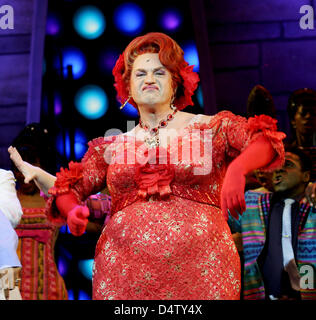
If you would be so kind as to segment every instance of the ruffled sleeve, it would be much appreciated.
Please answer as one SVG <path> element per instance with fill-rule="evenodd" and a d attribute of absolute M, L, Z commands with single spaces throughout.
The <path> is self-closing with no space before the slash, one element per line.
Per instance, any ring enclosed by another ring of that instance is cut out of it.
<path fill-rule="evenodd" d="M 277 131 L 277 120 L 265 115 L 260 115 L 247 119 L 243 117 L 235 115 L 228 111 L 223 111 L 218 114 L 221 118 L 223 131 L 225 132 L 227 140 L 226 153 L 229 157 L 234 158 L 238 156 L 248 145 L 252 143 L 261 136 L 267 137 L 276 153 L 275 158 L 268 164 L 259 170 L 267 171 L 271 171 L 282 166 L 284 159 L 284 146 L 282 140 L 286 137 L 285 133 Z"/>
<path fill-rule="evenodd" d="M 83 204 L 83 201 L 90 195 L 101 191 L 106 185 L 106 178 L 109 161 L 108 162 L 109 157 L 106 151 L 108 146 L 114 141 L 114 137 L 104 138 L 101 137 L 93 140 L 88 143 L 89 147 L 87 152 L 80 163 L 74 162 L 70 162 L 67 169 L 62 168 L 56 175 L 57 179 L 53 187 L 49 190 L 49 194 L 52 195 L 46 202 L 46 212 L 49 220 L 55 224 L 62 224 L 66 222 L 64 217 L 60 215 L 56 207 L 55 202 L 57 196 L 69 193 L 71 192 L 76 198 L 79 204 Z"/>

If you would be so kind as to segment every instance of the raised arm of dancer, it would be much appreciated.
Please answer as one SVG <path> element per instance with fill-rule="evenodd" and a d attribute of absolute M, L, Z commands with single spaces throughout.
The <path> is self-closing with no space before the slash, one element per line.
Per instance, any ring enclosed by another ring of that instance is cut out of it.
<path fill-rule="evenodd" d="M 31 164 L 23 160 L 20 155 L 16 148 L 11 146 L 7 149 L 10 155 L 10 158 L 13 162 L 19 171 L 23 174 L 25 179 L 23 182 L 28 183 L 33 180 L 39 189 L 43 192 L 48 196 L 48 190 L 53 187 L 56 180 L 56 177 L 45 171 L 39 167 L 31 165 Z"/>

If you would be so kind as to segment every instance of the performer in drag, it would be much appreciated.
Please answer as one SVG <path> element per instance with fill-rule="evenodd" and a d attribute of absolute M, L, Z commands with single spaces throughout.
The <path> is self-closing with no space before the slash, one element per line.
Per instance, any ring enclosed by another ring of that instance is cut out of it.
<path fill-rule="evenodd" d="M 264 115 L 247 119 L 223 110 L 214 116 L 195 115 L 181 111 L 187 106 L 193 104 L 191 99 L 199 80 L 198 76 L 183 58 L 183 51 L 174 40 L 162 33 L 150 33 L 134 39 L 119 58 L 113 70 L 118 97 L 122 103 L 128 101 L 138 110 L 140 118 L 139 124 L 129 132 L 113 137 L 97 138 L 89 143 L 89 149 L 80 163 L 69 162 L 69 168 L 59 171 L 53 187 L 49 190 L 48 211 L 49 218 L 56 223 L 67 223 L 72 233 L 78 236 L 84 233 L 90 211 L 82 203 L 88 196 L 102 190 L 106 184 L 112 197 L 111 217 L 103 229 L 96 248 L 93 276 L 93 299 L 240 299 L 240 260 L 227 223 L 228 211 L 234 216 L 245 211 L 244 191 L 246 174 L 256 169 L 272 170 L 281 166 L 284 160 L 284 151 L 282 140 L 286 135 L 276 131 L 276 120 Z M 36 183 L 45 187 L 45 174 L 34 174 Z"/>

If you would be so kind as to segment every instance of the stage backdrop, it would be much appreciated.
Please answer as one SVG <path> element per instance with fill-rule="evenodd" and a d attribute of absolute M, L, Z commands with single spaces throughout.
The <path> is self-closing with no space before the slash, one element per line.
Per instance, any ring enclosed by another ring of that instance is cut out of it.
<path fill-rule="evenodd" d="M 40 110 L 42 65 L 46 20 L 47 4 L 47 0 L 0 0 L 0 112 L 0 168 L 10 169 L 10 164 L 7 149 L 13 139 L 18 133 L 27 123 L 40 121 Z"/>

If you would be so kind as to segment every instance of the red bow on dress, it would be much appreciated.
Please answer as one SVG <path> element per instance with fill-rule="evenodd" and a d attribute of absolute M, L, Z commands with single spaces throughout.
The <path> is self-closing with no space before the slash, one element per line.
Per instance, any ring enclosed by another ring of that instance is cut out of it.
<path fill-rule="evenodd" d="M 174 177 L 174 166 L 169 163 L 166 159 L 169 159 L 168 155 L 159 153 L 158 148 L 155 153 L 148 156 L 148 151 L 145 153 L 148 157 L 146 164 L 139 164 L 136 168 L 136 172 L 135 179 L 139 189 L 137 194 L 142 198 L 146 199 L 148 195 L 152 195 L 159 194 L 161 198 L 167 198 L 171 193 L 170 183 L 171 183 Z M 155 156 L 157 158 L 153 161 Z"/>

